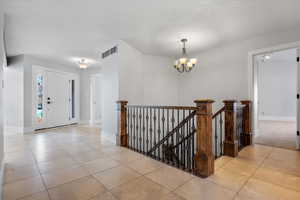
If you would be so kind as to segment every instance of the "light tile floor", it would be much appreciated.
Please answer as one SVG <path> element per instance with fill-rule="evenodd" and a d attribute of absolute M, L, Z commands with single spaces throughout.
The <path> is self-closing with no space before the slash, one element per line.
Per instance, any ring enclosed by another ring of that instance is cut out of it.
<path fill-rule="evenodd" d="M 300 152 L 258 145 L 250 146 L 243 149 L 236 159 L 224 156 L 216 160 L 214 175 L 206 179 L 199 178 L 136 153 L 124 148 L 116 146 L 111 138 L 100 134 L 100 128 L 84 126 L 71 126 L 42 131 L 37 134 L 25 134 L 25 135 L 6 133 L 5 138 L 5 159 L 6 165 L 4 175 L 4 200 L 131 200 L 225 200 L 229 199 L 236 200 L 271 200 L 275 199 L 294 200 L 300 200 Z"/>

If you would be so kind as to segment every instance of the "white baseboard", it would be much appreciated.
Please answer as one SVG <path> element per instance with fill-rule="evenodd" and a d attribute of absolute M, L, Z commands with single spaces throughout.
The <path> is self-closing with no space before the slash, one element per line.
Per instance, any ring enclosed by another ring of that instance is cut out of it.
<path fill-rule="evenodd" d="M 89 123 L 90 125 L 101 124 L 101 120 L 94 120 L 96 121 L 89 120 Z"/>
<path fill-rule="evenodd" d="M 89 124 L 89 120 L 80 120 L 79 124 Z"/>
<path fill-rule="evenodd" d="M 23 127 L 15 126 L 4 126 L 4 132 L 7 133 L 23 133 L 24 130 Z"/>
<path fill-rule="evenodd" d="M 296 117 L 290 117 L 274 116 L 259 116 L 259 120 L 263 120 L 276 121 L 295 121 L 296 123 Z"/>
<path fill-rule="evenodd" d="M 0 172 L 0 200 L 2 200 L 3 194 L 3 190 L 4 176 L 5 165 L 4 158 L 2 158 L 0 166 L 1 167 Z"/>
<path fill-rule="evenodd" d="M 11 126 L 4 126 L 4 132 L 7 133 L 22 133 L 20 134 L 26 133 L 30 133 L 34 132 L 34 129 L 31 127 L 27 127 Z"/>

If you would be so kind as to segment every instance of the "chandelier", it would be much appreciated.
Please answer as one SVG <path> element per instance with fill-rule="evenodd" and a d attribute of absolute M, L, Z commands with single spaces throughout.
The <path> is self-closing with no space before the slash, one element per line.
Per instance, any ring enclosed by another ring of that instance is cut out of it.
<path fill-rule="evenodd" d="M 177 71 L 181 73 L 185 72 L 189 72 L 195 67 L 197 63 L 197 59 L 195 58 L 188 58 L 188 56 L 186 52 L 186 48 L 185 44 L 187 41 L 187 39 L 182 39 L 181 41 L 183 44 L 182 53 L 182 57 L 178 59 L 174 62 L 174 67 Z"/>

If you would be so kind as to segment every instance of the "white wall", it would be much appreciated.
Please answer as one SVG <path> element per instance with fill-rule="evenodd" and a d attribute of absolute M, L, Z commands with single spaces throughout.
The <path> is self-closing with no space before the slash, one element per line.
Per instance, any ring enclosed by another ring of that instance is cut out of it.
<path fill-rule="evenodd" d="M 244 99 L 249 99 L 249 79 L 250 75 L 248 71 L 248 53 L 254 50 L 273 46 L 291 42 L 300 41 L 300 29 L 295 30 L 290 30 L 285 32 L 261 36 L 244 41 L 234 43 L 202 52 L 198 54 L 194 55 L 198 60 L 199 64 L 191 73 L 187 74 L 181 75 L 180 80 L 180 90 L 179 95 L 181 104 L 187 105 L 189 104 L 193 105 L 193 100 L 200 98 L 210 98 L 217 101 L 214 105 L 214 109 L 221 107 L 221 101 L 225 99 L 235 99 L 239 100 Z"/>
<path fill-rule="evenodd" d="M 4 113 L 3 109 L 4 109 L 3 103 L 4 105 L 3 97 L 4 92 L 2 86 L 0 88 L 0 197 L 2 197 L 3 174 L 4 168 L 3 164 L 4 150 L 4 146 L 3 127 L 3 117 Z M 4 68 L 6 64 L 5 59 L 3 35 L 3 30 L 4 20 L 3 13 L 1 7 L 3 6 L 0 6 L 0 82 L 1 84 L 4 77 L 3 76 L 3 66 Z"/>
<path fill-rule="evenodd" d="M 178 105 L 179 101 L 178 96 L 178 76 L 177 72 L 173 68 L 173 63 L 172 59 L 164 57 L 148 55 L 142 53 L 138 50 L 132 47 L 125 42 L 121 42 L 119 46 L 120 66 L 120 98 L 129 101 L 129 104 L 136 104 L 159 105 Z"/>
<path fill-rule="evenodd" d="M 296 105 L 297 83 L 297 73 L 296 52 L 295 48 L 291 53 L 291 60 L 274 60 L 272 59 L 265 62 L 259 62 L 258 69 L 258 90 L 259 112 L 259 119 L 274 120 L 296 120 Z"/>
<path fill-rule="evenodd" d="M 23 132 L 24 124 L 24 70 L 23 66 L 24 60 L 24 55 L 15 56 L 8 59 L 8 67 L 4 68 L 4 86 L 5 84 L 4 93 L 4 105 L 5 103 L 4 112 L 4 127 L 7 132 Z"/>
<path fill-rule="evenodd" d="M 89 69 L 81 70 L 80 73 L 80 89 L 81 87 L 80 96 L 80 119 L 82 123 L 88 123 L 90 120 L 90 102 L 91 102 L 90 98 L 91 96 L 90 91 L 90 87 L 91 75 L 100 73 L 101 72 L 101 68 L 87 68 Z"/>
<path fill-rule="evenodd" d="M 119 60 L 117 55 L 113 55 L 109 57 L 107 57 L 104 61 L 103 59 L 101 75 L 102 74 L 102 109 L 102 121 L 101 119 L 102 127 L 102 133 L 113 137 L 117 134 L 117 123 L 118 121 L 116 101 L 120 100 L 119 99 Z"/>

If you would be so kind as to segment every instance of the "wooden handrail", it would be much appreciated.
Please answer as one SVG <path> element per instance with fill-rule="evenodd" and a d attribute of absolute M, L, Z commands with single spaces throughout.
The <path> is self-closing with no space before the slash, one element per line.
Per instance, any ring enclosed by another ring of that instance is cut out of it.
<path fill-rule="evenodd" d="M 213 114 L 212 118 L 214 119 L 214 118 L 225 110 L 225 106 L 223 107 L 214 114 Z"/>
<path fill-rule="evenodd" d="M 187 106 L 162 106 L 146 105 L 126 105 L 126 107 L 139 108 L 150 108 L 165 109 L 169 109 L 184 110 L 197 110 L 197 107 Z"/>

